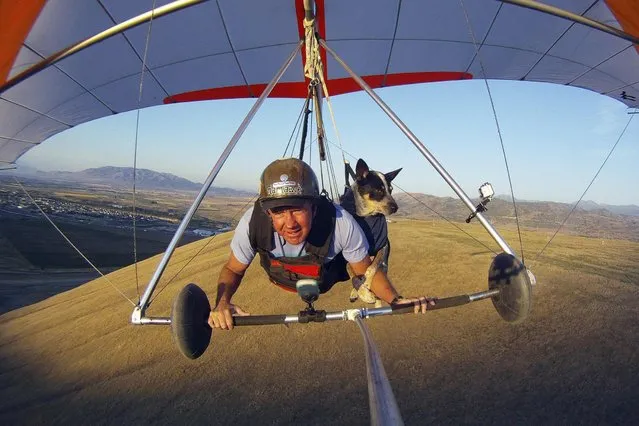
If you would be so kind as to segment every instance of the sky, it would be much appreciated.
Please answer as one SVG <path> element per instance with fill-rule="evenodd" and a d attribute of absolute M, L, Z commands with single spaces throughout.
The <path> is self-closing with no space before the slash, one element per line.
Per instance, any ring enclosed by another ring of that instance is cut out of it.
<path fill-rule="evenodd" d="M 543 83 L 501 81 L 488 81 L 511 175 L 514 194 L 517 199 L 569 202 L 578 200 L 631 119 L 629 126 L 609 160 L 584 198 L 601 203 L 621 205 L 639 203 L 639 117 L 629 114 L 626 106 L 610 98 L 578 88 Z M 499 136 L 485 81 L 471 80 L 385 88 L 376 91 L 453 177 L 470 198 L 476 198 L 480 184 L 491 182 L 497 194 L 511 194 Z M 139 114 L 137 167 L 172 173 L 202 183 L 255 101 L 249 99 L 200 102 L 160 106 L 141 110 Z M 354 164 L 359 157 L 365 159 L 370 168 L 384 172 L 404 168 L 394 182 L 397 189 L 441 196 L 456 196 L 417 149 L 365 92 L 332 97 L 335 121 L 340 137 L 334 132 L 330 113 L 326 105 L 323 112 L 329 147 L 339 185 L 343 185 L 343 166 L 339 142 L 347 153 L 344 157 Z M 137 112 L 133 111 L 89 122 L 55 135 L 20 158 L 18 164 L 45 170 L 75 171 L 107 165 L 133 167 Z M 259 177 L 265 165 L 282 156 L 293 131 L 304 100 L 268 99 L 245 131 L 213 185 L 257 191 Z M 318 150 L 314 147 L 305 158 L 317 170 Z"/>

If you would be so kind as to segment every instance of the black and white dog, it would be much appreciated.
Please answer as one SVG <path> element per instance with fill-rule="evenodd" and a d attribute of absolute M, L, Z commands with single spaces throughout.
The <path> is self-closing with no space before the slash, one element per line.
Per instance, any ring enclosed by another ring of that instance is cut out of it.
<path fill-rule="evenodd" d="M 340 201 L 341 206 L 353 216 L 362 229 L 369 243 L 369 255 L 375 257 L 371 266 L 364 277 L 354 277 L 353 282 L 354 288 L 350 298 L 352 302 L 358 298 L 368 303 L 376 303 L 377 300 L 370 290 L 370 282 L 377 269 L 381 268 L 386 272 L 390 250 L 386 217 L 394 213 L 399 209 L 392 195 L 392 181 L 402 169 L 398 169 L 387 173 L 370 170 L 364 159 L 359 159 L 356 165 L 353 184 L 346 190 Z M 347 163 L 347 177 L 354 174 Z"/>

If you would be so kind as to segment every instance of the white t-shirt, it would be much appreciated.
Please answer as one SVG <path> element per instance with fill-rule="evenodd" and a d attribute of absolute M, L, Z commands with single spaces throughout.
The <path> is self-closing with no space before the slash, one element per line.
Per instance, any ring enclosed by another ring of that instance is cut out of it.
<path fill-rule="evenodd" d="M 352 263 L 360 262 L 367 256 L 369 247 L 365 235 L 353 217 L 339 205 L 334 204 L 336 209 L 335 228 L 325 263 L 333 259 L 340 251 L 347 262 Z M 257 252 L 251 245 L 249 237 L 249 224 L 253 211 L 252 206 L 241 218 L 236 228 L 231 244 L 231 248 L 234 255 L 241 263 L 248 265 L 252 262 Z M 305 242 L 295 245 L 289 244 L 274 231 L 275 248 L 270 252 L 276 257 L 296 257 L 305 255 Z"/>

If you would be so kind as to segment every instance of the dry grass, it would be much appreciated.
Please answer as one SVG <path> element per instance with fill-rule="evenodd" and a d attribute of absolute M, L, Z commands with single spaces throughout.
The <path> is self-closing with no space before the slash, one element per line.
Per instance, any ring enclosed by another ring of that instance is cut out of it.
<path fill-rule="evenodd" d="M 245 328 L 215 334 L 209 351 L 197 361 L 186 361 L 173 346 L 168 327 L 132 327 L 128 322 L 132 308 L 103 278 L 0 317 L 0 418 L 3 424 L 234 424 L 368 424 L 367 391 L 362 341 L 354 324 L 340 323 Z M 530 261 L 538 279 L 532 316 L 517 328 L 501 321 L 488 301 L 420 316 L 381 318 L 369 321 L 406 424 L 635 424 L 639 423 L 638 343 L 638 243 L 560 236 L 537 262 Z M 441 222 L 401 221 L 390 225 L 392 244 L 390 276 L 404 295 L 423 293 L 444 296 L 485 289 L 491 253 L 481 245 Z M 148 312 L 152 316 L 168 315 L 174 294 L 187 282 L 197 282 L 210 293 L 228 253 L 230 233 L 180 248 L 164 276 L 167 281 L 204 245 L 208 245 L 157 298 Z M 296 296 L 282 291 L 267 283 L 257 265 L 251 266 L 235 301 L 253 313 L 294 312 L 302 306 Z M 132 266 L 110 274 L 108 278 L 131 298 L 137 298 Z M 349 290 L 339 285 L 321 299 L 318 306 L 329 310 L 346 308 Z M 523 232 L 525 245 L 533 255 L 544 246 L 547 234 Z M 140 283 L 146 283 L 158 261 L 158 256 L 140 264 Z M 494 248 L 476 224 L 469 226 L 470 233 Z M 505 231 L 506 240 L 515 242 L 513 231 Z"/>

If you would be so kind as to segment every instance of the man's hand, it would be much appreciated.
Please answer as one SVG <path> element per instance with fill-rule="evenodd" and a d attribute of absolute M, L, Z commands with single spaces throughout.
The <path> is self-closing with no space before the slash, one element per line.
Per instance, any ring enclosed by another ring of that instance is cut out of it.
<path fill-rule="evenodd" d="M 229 330 L 233 328 L 233 314 L 244 316 L 249 315 L 240 308 L 230 303 L 231 299 L 239 286 L 245 272 L 249 265 L 241 263 L 234 255 L 231 250 L 228 261 L 221 270 L 218 280 L 218 284 L 216 300 L 216 306 L 209 315 L 208 324 L 213 328 Z"/>
<path fill-rule="evenodd" d="M 419 296 L 421 297 L 403 298 L 399 299 L 393 306 L 398 306 L 412 304 L 414 305 L 414 312 L 417 314 L 421 312 L 422 314 L 426 313 L 428 305 L 435 306 L 436 304 L 437 298 L 432 298 L 424 296 Z"/>
<path fill-rule="evenodd" d="M 249 313 L 244 311 L 238 306 L 221 301 L 211 312 L 209 316 L 208 323 L 212 328 L 218 329 L 229 330 L 233 329 L 233 314 L 240 316 L 246 316 L 250 315 Z"/>

